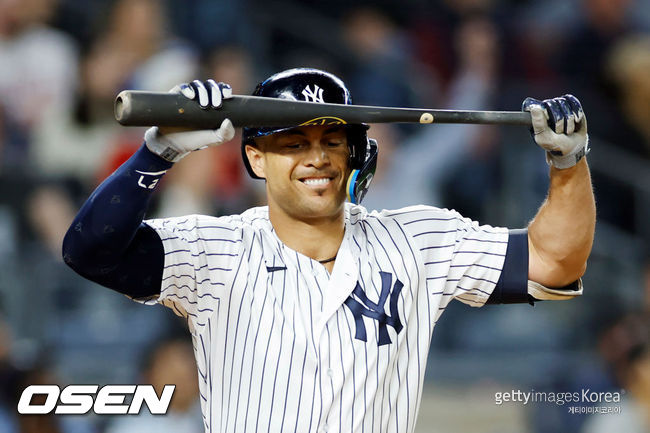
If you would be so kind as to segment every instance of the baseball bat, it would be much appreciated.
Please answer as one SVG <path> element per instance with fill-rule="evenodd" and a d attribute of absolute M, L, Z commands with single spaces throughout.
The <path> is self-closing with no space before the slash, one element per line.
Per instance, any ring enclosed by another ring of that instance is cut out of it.
<path fill-rule="evenodd" d="M 296 101 L 250 96 L 235 95 L 223 101 L 221 109 L 203 109 L 194 101 L 179 94 L 160 92 L 149 92 L 126 90 L 118 94 L 115 101 L 115 118 L 121 124 L 127 126 L 170 126 L 202 129 L 218 127 L 225 118 L 229 118 L 235 126 L 264 127 L 272 127 L 357 123 L 419 123 L 423 124 L 438 123 L 493 124 L 532 126 L 529 112 L 449 110 L 350 105 Z"/>

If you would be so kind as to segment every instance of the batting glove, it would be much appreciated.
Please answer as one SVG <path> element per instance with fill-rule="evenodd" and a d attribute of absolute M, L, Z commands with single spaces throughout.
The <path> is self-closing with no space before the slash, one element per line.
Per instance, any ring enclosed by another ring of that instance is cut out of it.
<path fill-rule="evenodd" d="M 230 119 L 224 119 L 219 128 L 215 129 L 187 131 L 161 134 L 158 127 L 149 128 L 144 135 L 146 145 L 150 151 L 171 162 L 177 162 L 191 152 L 224 143 L 232 139 L 236 133 Z M 171 89 L 169 93 L 179 93 L 187 98 L 195 101 L 204 109 L 219 109 L 222 105 L 223 100 L 232 97 L 232 91 L 229 85 L 222 83 L 217 83 L 211 79 L 204 82 L 196 80 L 178 85 Z"/>
<path fill-rule="evenodd" d="M 587 122 L 583 109 L 578 99 L 571 95 L 567 94 L 561 97 L 541 101 L 528 97 L 523 102 L 521 110 L 531 112 L 532 124 L 531 132 L 536 143 L 546 151 L 546 159 L 549 164 L 559 169 L 565 169 L 576 165 L 590 150 L 588 146 Z"/>

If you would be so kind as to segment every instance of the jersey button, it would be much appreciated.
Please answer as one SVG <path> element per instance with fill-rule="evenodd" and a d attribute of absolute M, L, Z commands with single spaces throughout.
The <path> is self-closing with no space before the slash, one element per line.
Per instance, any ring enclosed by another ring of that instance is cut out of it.
<path fill-rule="evenodd" d="M 330 367 L 327 371 L 327 375 L 331 378 L 333 378 L 333 371 Z"/>

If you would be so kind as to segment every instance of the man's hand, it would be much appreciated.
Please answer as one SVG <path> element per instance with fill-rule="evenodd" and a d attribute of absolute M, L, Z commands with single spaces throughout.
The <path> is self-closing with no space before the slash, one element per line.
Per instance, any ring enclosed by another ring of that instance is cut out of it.
<path fill-rule="evenodd" d="M 211 146 L 215 146 L 231 140 L 236 133 L 230 119 L 224 119 L 218 129 L 198 130 L 181 130 L 169 128 L 161 129 L 154 127 L 147 130 L 144 137 L 146 145 L 150 151 L 171 162 L 177 162 L 192 151 L 199 150 Z M 197 102 L 204 109 L 219 109 L 224 99 L 232 98 L 232 91 L 229 85 L 222 83 L 217 83 L 211 79 L 204 82 L 195 80 L 190 83 L 183 83 L 171 89 L 169 93 L 180 93 L 184 96 Z"/>
<path fill-rule="evenodd" d="M 535 142 L 541 147 L 547 151 L 547 163 L 559 169 L 574 167 L 589 151 L 588 145 L 587 122 L 581 104 L 574 96 L 568 94 L 561 97 L 540 101 L 529 97 L 525 99 L 522 105 L 522 111 L 530 111 L 532 119 L 532 132 Z"/>

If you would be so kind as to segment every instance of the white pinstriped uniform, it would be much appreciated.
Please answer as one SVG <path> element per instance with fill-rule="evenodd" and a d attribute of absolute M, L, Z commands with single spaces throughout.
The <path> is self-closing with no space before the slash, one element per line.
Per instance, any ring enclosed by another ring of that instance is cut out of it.
<path fill-rule="evenodd" d="M 436 322 L 453 297 L 476 307 L 485 303 L 501 273 L 507 245 L 508 229 L 481 226 L 449 210 L 423 206 L 369 213 L 361 206 L 345 204 L 345 235 L 331 276 L 323 265 L 283 245 L 272 228 L 266 207 L 253 208 L 240 215 L 224 217 L 193 216 L 145 221 L 161 235 L 165 251 L 165 265 L 159 302 L 188 318 L 199 372 L 199 389 L 206 432 L 323 432 L 412 433 L 417 416 L 430 340 Z"/>

